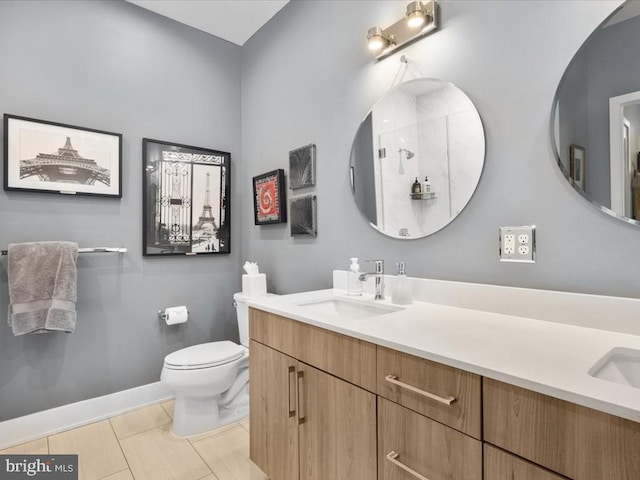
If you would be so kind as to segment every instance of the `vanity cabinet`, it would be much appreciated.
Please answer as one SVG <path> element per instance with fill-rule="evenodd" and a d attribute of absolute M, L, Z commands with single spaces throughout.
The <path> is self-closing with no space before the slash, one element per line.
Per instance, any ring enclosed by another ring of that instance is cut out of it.
<path fill-rule="evenodd" d="M 494 380 L 483 377 L 484 440 L 498 447 L 574 480 L 637 480 L 640 476 L 640 424 L 631 421 Z M 485 480 L 501 480 L 500 476 L 487 476 Z"/>
<path fill-rule="evenodd" d="M 636 480 L 640 479 L 640 424 L 521 388 L 263 311 L 251 308 L 249 332 L 251 340 L 250 371 L 250 458 L 273 480 Z"/>
<path fill-rule="evenodd" d="M 361 343 L 364 350 L 373 347 L 372 365 L 375 370 L 375 346 L 346 337 L 327 331 L 324 337 L 319 329 L 264 312 L 250 309 L 250 380 L 251 384 L 250 407 L 250 459 L 273 480 L 309 480 L 346 479 L 376 480 L 376 399 L 375 394 L 331 374 L 327 370 L 339 371 L 352 378 L 362 378 L 356 369 L 366 369 L 366 365 L 352 363 L 354 359 L 368 354 L 355 351 Z M 319 341 L 316 352 L 306 349 L 304 337 L 316 337 Z M 303 362 L 303 357 L 325 367 L 320 369 Z M 341 341 L 354 348 L 340 352 Z M 288 355 L 277 347 L 297 356 Z M 278 336 L 276 331 L 282 331 L 284 336 Z"/>

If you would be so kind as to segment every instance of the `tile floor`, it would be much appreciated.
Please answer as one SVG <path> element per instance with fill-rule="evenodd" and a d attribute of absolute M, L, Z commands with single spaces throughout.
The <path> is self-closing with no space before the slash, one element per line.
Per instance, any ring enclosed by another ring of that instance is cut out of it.
<path fill-rule="evenodd" d="M 170 431 L 173 401 L 152 405 L 122 415 L 22 444 L 0 452 L 4 454 L 65 454 L 79 454 L 79 480 L 267 480 L 263 473 L 249 460 L 249 423 L 247 418 L 205 434 L 184 439 L 173 436 Z"/>

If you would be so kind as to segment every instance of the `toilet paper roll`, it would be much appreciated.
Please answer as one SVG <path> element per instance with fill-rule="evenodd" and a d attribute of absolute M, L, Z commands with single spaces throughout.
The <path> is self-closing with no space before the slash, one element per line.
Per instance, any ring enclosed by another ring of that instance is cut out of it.
<path fill-rule="evenodd" d="M 172 325 L 177 324 L 186 323 L 188 318 L 188 311 L 186 306 L 176 306 L 174 307 L 170 307 L 165 309 L 164 314 L 165 312 L 164 318 L 167 325 Z"/>
<path fill-rule="evenodd" d="M 267 292 L 266 287 L 266 275 L 264 274 L 251 275 L 243 274 L 242 277 L 242 292 L 245 296 L 250 297 L 255 297 L 266 296 Z"/>

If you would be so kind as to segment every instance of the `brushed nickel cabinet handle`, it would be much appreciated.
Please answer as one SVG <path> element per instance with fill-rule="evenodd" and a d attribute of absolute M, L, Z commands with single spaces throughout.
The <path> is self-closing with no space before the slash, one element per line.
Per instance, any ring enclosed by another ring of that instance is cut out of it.
<path fill-rule="evenodd" d="M 441 397 L 426 391 L 417 388 L 413 386 L 400 381 L 396 375 L 387 375 L 385 378 L 386 381 L 405 389 L 409 390 L 413 392 L 444 404 L 449 406 L 456 401 L 456 398 L 451 396 L 447 397 Z"/>
<path fill-rule="evenodd" d="M 304 371 L 297 371 L 297 403 L 298 421 L 298 425 L 299 425 L 305 422 L 305 415 L 301 411 L 301 404 L 304 404 L 304 398 L 301 400 L 303 394 L 302 393 L 304 390 L 304 384 L 301 389 L 301 384 L 303 381 Z"/>
<path fill-rule="evenodd" d="M 386 456 L 386 460 L 397 466 L 410 474 L 416 478 L 420 480 L 429 480 L 429 479 L 397 460 L 399 454 L 394 451 L 390 451 Z"/>
<path fill-rule="evenodd" d="M 296 409 L 294 406 L 292 409 L 292 405 L 295 401 L 295 392 L 294 386 L 295 380 L 295 366 L 289 366 L 288 369 L 288 416 L 293 417 L 296 413 Z M 294 377 L 292 382 L 292 374 L 294 374 L 293 377 Z M 292 402 L 292 396 L 294 397 Z"/>

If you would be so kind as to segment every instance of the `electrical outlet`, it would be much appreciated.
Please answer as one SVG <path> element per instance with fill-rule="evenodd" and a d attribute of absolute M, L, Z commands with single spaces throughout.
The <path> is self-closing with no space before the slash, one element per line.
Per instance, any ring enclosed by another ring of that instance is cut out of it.
<path fill-rule="evenodd" d="M 506 234 L 504 235 L 503 246 L 504 252 L 507 254 L 513 254 L 515 251 L 515 236 L 512 234 Z"/>
<path fill-rule="evenodd" d="M 500 261 L 507 262 L 535 263 L 535 226 L 522 226 L 518 227 L 499 227 L 500 237 L 500 245 L 499 247 Z"/>

